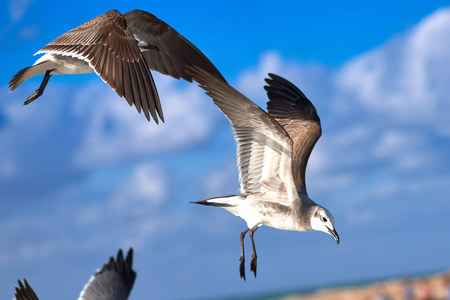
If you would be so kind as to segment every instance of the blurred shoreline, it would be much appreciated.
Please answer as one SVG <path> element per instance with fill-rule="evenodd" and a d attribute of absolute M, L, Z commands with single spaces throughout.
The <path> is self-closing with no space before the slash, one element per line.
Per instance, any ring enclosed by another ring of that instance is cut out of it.
<path fill-rule="evenodd" d="M 446 300 L 450 299 L 450 270 L 438 273 L 432 275 L 411 277 L 407 277 L 376 281 L 369 283 L 344 286 L 339 287 L 318 289 L 313 292 L 305 294 L 301 292 L 287 296 L 269 298 L 273 300 L 370 300 Z"/>

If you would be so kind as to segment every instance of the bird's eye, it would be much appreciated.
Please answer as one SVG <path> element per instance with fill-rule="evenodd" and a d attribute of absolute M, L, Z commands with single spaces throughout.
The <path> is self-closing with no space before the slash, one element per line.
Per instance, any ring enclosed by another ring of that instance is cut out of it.
<path fill-rule="evenodd" d="M 327 222 L 327 218 L 323 217 L 321 217 L 321 221 L 323 222 Z"/>

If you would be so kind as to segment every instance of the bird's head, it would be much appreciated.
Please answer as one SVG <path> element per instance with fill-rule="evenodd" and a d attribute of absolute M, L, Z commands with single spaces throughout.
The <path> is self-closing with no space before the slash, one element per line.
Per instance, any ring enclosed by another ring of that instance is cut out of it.
<path fill-rule="evenodd" d="M 340 240 L 338 234 L 335 229 L 334 226 L 335 221 L 333 216 L 330 211 L 321 206 L 316 206 L 313 212 L 311 220 L 311 226 L 313 230 L 315 230 L 322 231 L 331 235 L 335 240 L 338 245 Z"/>

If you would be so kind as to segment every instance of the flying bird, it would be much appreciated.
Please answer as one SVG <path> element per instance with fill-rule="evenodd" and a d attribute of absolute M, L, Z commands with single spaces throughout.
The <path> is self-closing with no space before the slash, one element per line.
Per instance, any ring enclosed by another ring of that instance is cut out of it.
<path fill-rule="evenodd" d="M 187 72 L 186 66 L 198 66 L 225 80 L 218 70 L 204 54 L 184 37 L 170 26 L 152 14 L 141 10 L 133 10 L 123 14 L 116 10 L 111 10 L 63 34 L 40 50 L 35 54 L 46 54 L 41 57 L 31 66 L 21 70 L 9 81 L 9 88 L 11 92 L 28 79 L 37 75 L 45 74 L 40 87 L 25 100 L 24 105 L 31 103 L 42 95 L 51 76 L 57 74 L 75 74 L 95 72 L 104 81 L 121 97 L 125 98 L 131 107 L 134 104 L 139 113 L 143 111 L 148 121 L 152 115 L 154 121 L 158 124 L 158 117 L 164 122 L 163 112 L 155 84 L 149 69 L 151 69 L 178 79 L 182 78 L 192 83 L 192 78 Z"/>
<path fill-rule="evenodd" d="M 125 259 L 124 258 L 122 250 L 119 251 L 115 260 L 112 256 L 109 262 L 105 264 L 101 270 L 97 271 L 95 275 L 91 277 L 89 281 L 85 286 L 80 294 L 78 300 L 127 300 L 136 278 L 136 273 L 132 268 L 133 250 L 131 247 Z M 15 295 L 16 300 L 39 300 L 35 293 L 26 280 L 24 278 L 24 285 L 19 279 Z"/>
<path fill-rule="evenodd" d="M 246 221 L 248 228 L 241 233 L 240 238 L 241 245 L 240 276 L 245 280 L 244 238 L 249 230 L 253 251 L 250 269 L 256 278 L 257 266 L 257 255 L 253 235 L 260 226 L 264 225 L 283 230 L 306 231 L 318 230 L 330 234 L 339 245 L 339 236 L 334 227 L 334 217 L 327 209 L 317 204 L 309 198 L 306 188 L 305 173 L 307 162 L 314 146 L 321 135 L 321 125 L 315 107 L 297 87 L 282 77 L 270 73 L 265 88 L 269 97 L 267 113 L 246 97 L 222 80 L 195 66 L 189 70 L 193 77 L 213 100 L 230 122 L 237 147 L 237 161 L 240 185 L 239 195 L 212 198 L 193 203 L 223 208 Z"/>

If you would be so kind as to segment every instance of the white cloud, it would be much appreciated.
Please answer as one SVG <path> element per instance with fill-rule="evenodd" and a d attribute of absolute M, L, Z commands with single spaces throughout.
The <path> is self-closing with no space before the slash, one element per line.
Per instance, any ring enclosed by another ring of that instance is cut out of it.
<path fill-rule="evenodd" d="M 423 137 L 413 133 L 401 132 L 387 129 L 380 138 L 380 139 L 373 150 L 375 159 L 390 159 L 400 167 L 400 168 L 411 169 L 417 168 L 429 163 L 434 155 L 432 152 L 428 151 L 428 153 L 424 155 L 422 151 L 422 145 L 426 145 L 427 141 Z"/>
<path fill-rule="evenodd" d="M 448 119 L 446 113 L 450 108 L 446 94 L 448 90 L 448 80 L 450 60 L 448 53 L 450 46 L 450 38 L 448 34 L 450 30 L 450 9 L 443 9 L 423 20 L 419 25 L 409 32 L 397 37 L 381 47 L 354 59 L 345 65 L 343 69 L 336 75 L 336 84 L 343 94 L 343 97 L 351 97 L 356 101 L 362 104 L 369 110 L 386 114 L 385 118 L 393 118 L 392 123 L 400 122 L 415 124 L 427 124 L 434 123 L 437 127 L 444 126 L 448 129 Z"/>
<path fill-rule="evenodd" d="M 18 167 L 16 162 L 26 149 L 35 148 L 50 136 L 64 135 L 70 141 L 64 145 L 70 151 L 68 160 L 75 169 L 84 170 L 107 164 L 113 164 L 124 159 L 154 155 L 180 150 L 186 147 L 190 147 L 207 139 L 213 134 L 212 129 L 219 112 L 202 90 L 194 83 L 180 82 L 170 77 L 156 74 L 154 76 L 161 100 L 166 122 L 157 125 L 152 121 L 148 123 L 143 114 L 138 114 L 134 107 L 129 107 L 125 100 L 120 98 L 107 85 L 102 83 L 96 76 L 92 76 L 93 80 L 78 86 L 65 86 L 51 81 L 43 96 L 35 102 L 25 107 L 21 104 L 29 93 L 31 84 L 27 83 L 12 93 L 3 90 L 2 94 L 13 101 L 3 104 L 1 108 L 8 125 L 0 131 L 0 139 L 2 143 L 0 161 L 0 176 L 12 176 Z M 59 148 L 63 144 L 52 140 Z M 46 155 L 42 151 L 39 155 Z"/>
<path fill-rule="evenodd" d="M 153 209 L 162 204 L 166 200 L 168 188 L 170 188 L 165 170 L 158 166 L 151 164 L 143 164 L 137 166 L 132 172 L 127 180 L 119 191 L 117 192 L 112 201 L 112 206 L 118 215 L 128 211 L 132 212 L 135 215 L 146 215 Z"/>
<path fill-rule="evenodd" d="M 148 123 L 143 115 L 138 115 L 135 109 L 127 106 L 123 99 L 119 99 L 113 91 L 101 94 L 93 100 L 91 95 L 97 95 L 96 88 L 84 91 L 78 98 L 77 113 L 88 114 L 87 127 L 85 131 L 82 143 L 74 160 L 74 164 L 79 167 L 85 167 L 113 162 L 129 157 L 153 154 L 176 150 L 196 144 L 208 138 L 212 134 L 211 130 L 215 115 L 215 109 L 211 102 L 196 84 L 182 84 L 169 77 L 155 74 L 155 79 L 161 100 L 166 122 L 156 125 L 153 121 Z"/>
<path fill-rule="evenodd" d="M 318 91 L 317 83 L 320 82 L 322 86 L 318 89 L 323 89 L 323 86 L 328 84 L 326 77 L 329 76 L 329 71 L 323 67 L 317 64 L 302 65 L 296 61 L 284 61 L 280 54 L 275 51 L 269 51 L 260 55 L 258 66 L 244 70 L 238 78 L 235 88 L 264 109 L 266 108 L 267 96 L 266 92 L 263 87 L 267 83 L 263 80 L 268 77 L 268 73 L 272 73 L 286 78 L 296 84 L 308 96 L 312 94 L 314 95 L 323 93 L 323 91 Z"/>
<path fill-rule="evenodd" d="M 234 158 L 233 161 L 229 161 L 224 166 L 223 162 L 216 163 L 221 166 L 219 169 L 213 170 L 210 172 L 204 180 L 204 186 L 205 194 L 211 197 L 215 197 L 222 196 L 238 192 L 233 190 L 229 190 L 230 186 L 238 186 L 238 173 L 237 164 Z"/>
<path fill-rule="evenodd" d="M 145 219 L 150 215 L 159 210 L 161 205 L 167 200 L 167 195 L 170 188 L 166 170 L 157 164 L 151 163 L 142 163 L 137 165 L 128 171 L 124 171 L 123 182 L 120 182 L 111 196 L 100 203 L 93 203 L 84 208 L 80 208 L 77 214 L 78 225 L 85 227 L 94 226 L 102 221 L 102 216 L 108 216 L 109 218 L 118 220 L 131 218 L 136 220 Z"/>
<path fill-rule="evenodd" d="M 267 77 L 268 73 L 278 73 L 279 70 L 283 63 L 283 60 L 279 53 L 273 51 L 264 53 L 261 57 L 259 64 L 256 69 L 254 68 L 248 69 L 243 71 L 239 78 L 237 84 L 235 88 L 244 94 L 253 101 L 257 101 L 252 98 L 264 99 L 265 93 L 263 86 L 265 83 L 263 79 Z"/>

